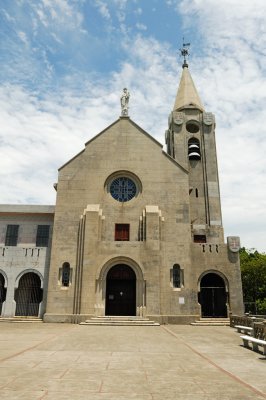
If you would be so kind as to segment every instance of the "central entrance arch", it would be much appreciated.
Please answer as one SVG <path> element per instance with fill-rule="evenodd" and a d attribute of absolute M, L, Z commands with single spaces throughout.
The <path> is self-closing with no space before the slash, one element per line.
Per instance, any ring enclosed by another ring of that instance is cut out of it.
<path fill-rule="evenodd" d="M 117 264 L 110 268 L 107 274 L 106 281 L 106 298 L 105 313 L 106 315 L 129 316 L 136 316 L 136 274 L 132 268 L 125 264 Z"/>
<path fill-rule="evenodd" d="M 226 303 L 227 299 L 227 296 L 224 279 L 216 273 L 210 272 L 203 276 L 200 282 L 200 294 L 199 298 L 201 306 L 202 313 L 202 317 L 211 318 L 211 317 L 218 318 L 223 317 L 227 317 L 227 307 Z"/>

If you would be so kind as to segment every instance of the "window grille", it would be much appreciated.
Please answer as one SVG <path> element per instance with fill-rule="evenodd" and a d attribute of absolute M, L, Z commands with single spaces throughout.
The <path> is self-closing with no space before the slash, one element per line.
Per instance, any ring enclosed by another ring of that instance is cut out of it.
<path fill-rule="evenodd" d="M 18 235 L 19 225 L 7 225 L 7 228 L 5 242 L 5 246 L 17 246 L 18 239 Z"/>
<path fill-rule="evenodd" d="M 49 239 L 49 234 L 50 226 L 48 225 L 38 225 L 37 231 L 36 242 L 36 247 L 48 247 Z"/>

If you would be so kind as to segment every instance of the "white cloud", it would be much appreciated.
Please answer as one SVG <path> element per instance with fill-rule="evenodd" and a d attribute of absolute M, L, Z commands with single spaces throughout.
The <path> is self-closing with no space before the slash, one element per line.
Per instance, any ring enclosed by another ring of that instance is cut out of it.
<path fill-rule="evenodd" d="M 177 7 L 180 12 L 188 18 L 186 22 L 187 26 L 191 26 L 195 24 L 200 33 L 204 35 L 204 41 L 211 51 L 215 48 L 232 55 L 239 52 L 238 44 L 245 44 L 248 46 L 252 45 L 253 49 L 260 48 L 258 47 L 265 43 L 265 35 L 266 29 L 264 24 L 266 12 L 266 3 L 262 0 L 255 0 L 251 2 L 245 2 L 238 0 L 223 0 L 222 2 L 217 0 L 184 0 L 180 2 L 177 0 Z M 261 50 L 266 48 L 261 46 Z"/>
<path fill-rule="evenodd" d="M 136 28 L 143 31 L 147 30 L 147 26 L 141 23 L 136 23 Z"/>
<path fill-rule="evenodd" d="M 33 1 L 31 4 L 32 7 L 35 11 L 40 21 L 46 28 L 50 26 L 59 26 L 65 30 L 82 29 L 83 16 L 78 10 L 74 3 L 70 1 L 66 0 L 43 0 L 37 3 Z"/>
<path fill-rule="evenodd" d="M 29 41 L 28 41 L 26 33 L 22 31 L 18 31 L 18 35 L 21 40 L 25 45 L 29 45 Z"/>
<path fill-rule="evenodd" d="M 15 22 L 15 18 L 8 13 L 3 7 L 1 10 L 1 12 L 5 17 L 7 20 L 7 21 L 11 22 Z"/>
<path fill-rule="evenodd" d="M 36 11 L 37 16 L 38 16 L 41 23 L 46 27 L 48 26 L 48 19 L 45 13 L 41 8 L 37 8 Z"/>
<path fill-rule="evenodd" d="M 59 35 L 57 35 L 53 32 L 51 32 L 51 35 L 55 41 L 61 45 L 63 45 L 63 41 L 57 36 Z"/>
<path fill-rule="evenodd" d="M 142 14 L 142 9 L 143 8 L 139 7 L 134 11 L 135 14 L 140 15 Z"/>
<path fill-rule="evenodd" d="M 128 1 L 129 0 L 113 0 L 114 4 L 116 8 L 116 14 L 119 22 L 122 24 L 125 22 L 126 16 L 126 9 Z"/>
<path fill-rule="evenodd" d="M 111 17 L 107 4 L 102 0 L 95 0 L 95 5 L 98 9 L 100 13 L 105 19 L 110 20 L 111 18 Z"/>

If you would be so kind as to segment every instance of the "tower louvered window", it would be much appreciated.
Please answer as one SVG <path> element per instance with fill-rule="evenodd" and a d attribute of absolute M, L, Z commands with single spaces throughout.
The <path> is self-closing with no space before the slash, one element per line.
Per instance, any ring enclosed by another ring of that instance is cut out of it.
<path fill-rule="evenodd" d="M 198 139 L 194 138 L 190 138 L 188 142 L 188 154 L 189 160 L 201 160 L 200 144 Z"/>

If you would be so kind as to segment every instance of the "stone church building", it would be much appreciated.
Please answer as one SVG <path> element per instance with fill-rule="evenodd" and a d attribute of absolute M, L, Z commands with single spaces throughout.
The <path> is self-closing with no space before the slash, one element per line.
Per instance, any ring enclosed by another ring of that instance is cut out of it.
<path fill-rule="evenodd" d="M 39 316 L 46 322 L 80 322 L 95 316 L 119 315 L 147 317 L 161 323 L 189 323 L 201 317 L 227 318 L 230 313 L 243 314 L 243 305 L 239 257 L 239 237 L 229 237 L 224 244 L 215 140 L 215 119 L 213 114 L 205 111 L 190 74 L 188 66 L 184 61 L 182 74 L 173 109 L 170 113 L 165 137 L 167 150 L 128 116 L 128 93 L 125 88 L 121 100 L 121 117 L 85 144 L 85 148 L 59 169 L 58 181 L 56 185 L 57 197 L 55 206 L 0 205 L 0 313 L 1 317 L 24 316 Z"/>

